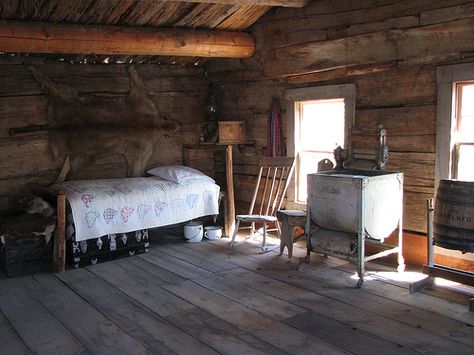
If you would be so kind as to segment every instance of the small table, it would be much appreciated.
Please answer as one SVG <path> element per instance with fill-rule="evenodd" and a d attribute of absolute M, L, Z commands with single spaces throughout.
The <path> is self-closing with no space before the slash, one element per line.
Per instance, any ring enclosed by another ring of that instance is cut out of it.
<path fill-rule="evenodd" d="M 305 234 L 297 235 L 295 226 L 299 226 L 304 230 L 306 222 L 306 212 L 299 210 L 278 210 L 277 213 L 277 218 L 281 224 L 280 247 L 280 255 L 282 255 L 285 246 L 287 246 L 288 252 L 288 257 L 291 258 L 293 250 L 293 243 L 307 236 Z"/>

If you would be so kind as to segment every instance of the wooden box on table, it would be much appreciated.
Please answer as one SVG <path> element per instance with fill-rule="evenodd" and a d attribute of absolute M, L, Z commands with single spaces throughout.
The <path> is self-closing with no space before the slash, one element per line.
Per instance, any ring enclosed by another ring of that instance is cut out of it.
<path fill-rule="evenodd" d="M 219 144 L 245 144 L 246 140 L 246 126 L 245 121 L 219 121 L 218 124 L 219 137 L 218 140 Z"/>

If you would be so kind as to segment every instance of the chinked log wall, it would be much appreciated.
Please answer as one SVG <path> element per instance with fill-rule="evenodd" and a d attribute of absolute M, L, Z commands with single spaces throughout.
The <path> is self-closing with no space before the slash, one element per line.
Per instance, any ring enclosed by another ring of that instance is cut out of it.
<path fill-rule="evenodd" d="M 375 145 L 377 126 L 382 125 L 387 129 L 390 154 L 387 170 L 404 171 L 405 177 L 404 228 L 409 231 L 426 233 L 425 200 L 433 195 L 434 179 L 437 89 L 436 84 L 436 65 L 474 61 L 474 2 L 462 0 L 432 1 L 428 0 L 374 1 L 327 0 L 314 2 L 302 9 L 280 9 L 266 16 L 251 29 L 257 40 L 258 60 L 213 61 L 212 76 L 220 85 L 220 108 L 224 119 L 247 119 L 248 135 L 260 145 L 266 145 L 266 113 L 272 96 L 278 97 L 284 110 L 284 91 L 290 88 L 355 83 L 357 91 L 355 125 L 351 139 L 355 146 L 362 148 Z M 241 195 L 237 187 L 236 196 Z"/>
<path fill-rule="evenodd" d="M 84 118 L 84 112 L 72 113 L 61 122 L 66 125 L 78 117 L 88 120 L 74 137 L 80 137 L 81 145 L 72 154 L 82 151 L 90 159 L 77 171 L 72 173 L 71 178 L 114 178 L 127 176 L 127 164 L 123 155 L 106 143 L 111 140 L 115 143 L 126 138 L 130 141 L 143 139 L 143 131 L 129 115 L 126 122 L 119 122 L 119 111 L 116 119 L 110 115 L 101 115 L 99 104 L 95 115 L 95 103 L 108 104 L 113 110 L 115 103 L 125 103 L 130 89 L 130 71 L 127 65 L 95 65 L 49 62 L 21 57 L 0 60 L 0 157 L 0 213 L 13 207 L 20 196 L 29 195 L 28 183 L 36 183 L 46 185 L 52 183 L 58 175 L 64 160 L 60 158 L 55 159 L 52 153 L 51 136 L 48 130 L 10 136 L 10 129 L 20 129 L 52 124 L 48 109 L 51 99 L 32 74 L 31 67 L 64 89 L 75 89 L 79 91 L 79 97 L 88 103 L 87 110 L 93 117 Z M 135 65 L 136 72 L 146 86 L 146 93 L 156 106 L 158 117 L 148 118 L 148 124 L 166 121 L 176 121 L 180 126 L 179 132 L 156 129 L 147 143 L 153 145 L 153 152 L 145 167 L 182 162 L 182 145 L 197 143 L 200 122 L 204 121 L 202 108 L 206 97 L 208 84 L 201 69 L 174 66 L 152 65 Z M 94 126 L 94 120 L 100 121 L 100 129 L 86 130 L 87 127 Z M 87 139 L 89 131 L 93 134 Z M 108 109 L 106 104 L 102 109 Z"/>

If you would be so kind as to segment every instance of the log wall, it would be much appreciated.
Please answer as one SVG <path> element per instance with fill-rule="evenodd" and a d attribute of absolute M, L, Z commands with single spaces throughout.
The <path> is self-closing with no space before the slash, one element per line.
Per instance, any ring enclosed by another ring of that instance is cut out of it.
<path fill-rule="evenodd" d="M 20 196 L 31 194 L 28 184 L 33 183 L 45 185 L 51 184 L 56 178 L 67 154 L 73 159 L 83 154 L 88 158 L 70 172 L 69 178 L 114 178 L 127 176 L 128 160 L 144 159 L 143 164 L 145 168 L 165 164 L 182 163 L 182 144 L 196 144 L 199 137 L 199 126 L 204 120 L 203 108 L 208 86 L 202 69 L 194 67 L 151 65 L 136 65 L 134 68 L 145 85 L 145 96 L 150 99 L 156 108 L 157 114 L 146 116 L 146 122 L 139 125 L 139 120 L 145 117 L 140 107 L 134 108 L 130 100 L 130 68 L 126 65 L 101 65 L 71 64 L 45 61 L 33 58 L 3 57 L 0 62 L 0 157 L 0 212 L 12 209 Z M 74 99 L 74 110 L 63 112 L 57 118 L 58 108 L 44 86 L 39 83 L 32 74 L 31 67 L 57 85 L 61 92 L 75 91 L 78 95 Z M 48 128 L 11 135 L 11 129 L 22 130 L 44 125 Z M 143 147 L 151 147 L 151 156 L 145 158 L 139 154 Z M 180 128 L 177 132 L 163 124 L 167 122 L 177 123 Z M 72 122 L 76 123 L 78 117 L 81 121 L 79 125 L 72 125 L 68 132 L 62 129 Z M 127 116 L 120 115 L 123 104 L 130 109 Z M 51 112 L 53 107 L 56 111 L 56 117 Z M 137 109 L 136 119 L 132 112 Z M 67 141 L 65 145 L 61 145 L 61 141 Z"/>
<path fill-rule="evenodd" d="M 462 0 L 431 1 L 427 0 L 376 1 L 324 0 L 312 2 L 303 9 L 279 9 L 269 13 L 251 28 L 257 40 L 257 57 L 249 60 L 213 61 L 208 65 L 212 77 L 220 86 L 220 111 L 224 119 L 246 119 L 249 137 L 262 147 L 266 146 L 266 113 L 272 97 L 279 98 L 282 109 L 285 109 L 284 93 L 287 89 L 348 83 L 355 83 L 357 91 L 355 122 L 351 142 L 355 147 L 368 148 L 376 144 L 376 133 L 380 124 L 387 129 L 390 154 L 386 169 L 405 172 L 404 228 L 408 231 L 426 233 L 425 201 L 434 193 L 436 115 L 437 86 L 436 66 L 474 61 L 474 2 Z"/>

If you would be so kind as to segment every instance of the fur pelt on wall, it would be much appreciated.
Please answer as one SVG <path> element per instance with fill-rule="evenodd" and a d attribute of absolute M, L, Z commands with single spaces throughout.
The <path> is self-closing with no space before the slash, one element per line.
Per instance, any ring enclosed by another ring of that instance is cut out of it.
<path fill-rule="evenodd" d="M 77 89 L 71 86 L 55 82 L 32 66 L 27 69 L 48 94 L 48 125 L 42 128 L 48 131 L 50 150 L 53 161 L 63 160 L 67 155 L 71 159 L 71 172 L 77 171 L 97 159 L 111 155 L 122 155 L 127 165 L 128 176 L 141 176 L 153 152 L 154 145 L 163 132 L 178 131 L 179 123 L 161 116 L 159 111 L 154 102 L 149 97 L 144 83 L 134 65 L 128 68 L 130 83 L 129 94 L 125 97 L 93 97 L 85 95 L 80 95 Z"/>

